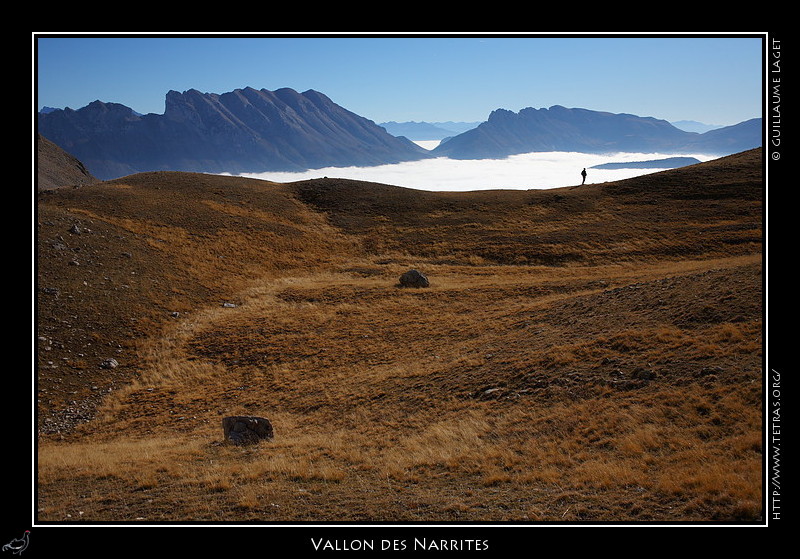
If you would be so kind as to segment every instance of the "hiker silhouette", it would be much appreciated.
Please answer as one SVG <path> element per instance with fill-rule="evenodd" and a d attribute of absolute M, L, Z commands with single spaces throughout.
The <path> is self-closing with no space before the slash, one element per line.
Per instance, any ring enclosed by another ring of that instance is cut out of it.
<path fill-rule="evenodd" d="M 586 169 L 584 168 L 581 173 L 582 177 L 582 185 L 585 184 L 586 176 L 587 176 Z"/>

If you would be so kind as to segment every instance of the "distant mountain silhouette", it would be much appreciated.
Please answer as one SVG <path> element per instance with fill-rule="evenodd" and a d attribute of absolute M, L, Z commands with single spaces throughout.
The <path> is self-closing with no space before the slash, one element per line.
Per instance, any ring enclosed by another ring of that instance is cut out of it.
<path fill-rule="evenodd" d="M 481 123 L 479 122 L 470 123 L 466 122 L 419 122 L 412 121 L 406 122 L 399 122 L 392 121 L 379 124 L 383 127 L 390 133 L 395 136 L 403 136 L 415 141 L 436 140 L 440 140 L 457 135 L 477 126 Z"/>
<path fill-rule="evenodd" d="M 754 118 L 735 125 L 712 130 L 695 136 L 689 139 L 683 147 L 683 152 L 699 152 L 722 155 L 727 155 L 762 146 L 763 122 L 762 118 Z"/>
<path fill-rule="evenodd" d="M 662 159 L 641 161 L 621 162 L 615 162 L 595 165 L 590 168 L 597 169 L 671 169 L 700 163 L 701 161 L 693 157 L 672 157 Z"/>
<path fill-rule="evenodd" d="M 494 110 L 486 122 L 443 143 L 431 152 L 435 155 L 459 159 L 503 158 L 510 155 L 530 152 L 569 151 L 588 153 L 637 152 L 684 153 L 700 152 L 712 155 L 726 155 L 761 146 L 761 119 L 756 119 L 701 134 L 683 131 L 663 120 L 629 114 L 617 114 L 577 108 L 572 109 L 557 105 L 546 109 L 525 108 L 518 113 L 503 109 Z"/>
<path fill-rule="evenodd" d="M 712 130 L 725 127 L 723 125 L 707 124 L 690 120 L 671 121 L 672 125 L 684 131 L 702 133 Z"/>
<path fill-rule="evenodd" d="M 428 152 L 407 139 L 394 137 L 372 121 L 344 109 L 321 93 L 311 90 L 300 93 L 286 87 L 275 91 L 246 88 L 223 94 L 202 93 L 196 90 L 167 92 L 165 114 L 139 115 L 124 105 L 96 101 L 76 111 L 68 108 L 40 112 L 38 116 L 39 133 L 82 161 L 94 176 L 104 180 L 138 172 L 156 170 L 174 170 L 219 173 L 237 173 L 271 171 L 296 171 L 329 166 L 368 166 L 428 158 Z"/>

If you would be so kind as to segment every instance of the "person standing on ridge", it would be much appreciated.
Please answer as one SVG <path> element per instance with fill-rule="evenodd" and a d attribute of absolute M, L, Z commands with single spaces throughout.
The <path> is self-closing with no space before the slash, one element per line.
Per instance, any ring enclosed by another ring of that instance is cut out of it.
<path fill-rule="evenodd" d="M 581 173 L 582 177 L 582 185 L 585 184 L 586 176 L 587 176 L 586 169 L 584 168 Z"/>

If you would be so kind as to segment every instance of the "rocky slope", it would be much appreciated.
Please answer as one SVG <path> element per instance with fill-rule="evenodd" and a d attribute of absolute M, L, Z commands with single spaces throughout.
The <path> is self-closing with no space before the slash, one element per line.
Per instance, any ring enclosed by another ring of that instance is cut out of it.
<path fill-rule="evenodd" d="M 88 171 L 82 162 L 39 134 L 37 134 L 37 176 L 36 183 L 38 189 L 54 188 L 71 185 L 77 186 L 94 183 L 98 180 Z"/>

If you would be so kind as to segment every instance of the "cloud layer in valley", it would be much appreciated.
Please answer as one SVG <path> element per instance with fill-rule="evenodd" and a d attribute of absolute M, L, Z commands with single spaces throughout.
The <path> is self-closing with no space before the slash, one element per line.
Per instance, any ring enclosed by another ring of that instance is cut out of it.
<path fill-rule="evenodd" d="M 495 189 L 544 189 L 578 185 L 582 182 L 580 173 L 583 168 L 587 169 L 587 184 L 614 181 L 660 171 L 665 169 L 591 169 L 594 165 L 609 163 L 646 161 L 673 157 L 665 154 L 622 153 L 601 155 L 564 152 L 545 152 L 516 155 L 503 159 L 461 160 L 439 158 L 371 167 L 353 167 L 316 169 L 303 172 L 274 172 L 241 175 L 281 183 L 324 177 L 346 178 L 430 191 L 465 191 Z M 702 161 L 711 160 L 712 156 L 697 154 L 688 155 Z"/>

